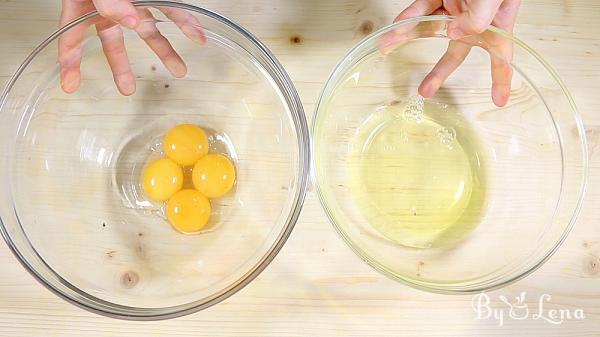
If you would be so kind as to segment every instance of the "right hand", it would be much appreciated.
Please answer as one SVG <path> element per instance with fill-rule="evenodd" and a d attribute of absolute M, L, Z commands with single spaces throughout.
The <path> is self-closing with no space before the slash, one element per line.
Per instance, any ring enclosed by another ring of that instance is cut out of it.
<path fill-rule="evenodd" d="M 449 23 L 447 27 L 447 35 L 451 40 L 446 52 L 422 82 L 419 88 L 419 93 L 424 97 L 432 97 L 444 82 L 464 61 L 472 46 L 477 44 L 478 39 L 469 36 L 481 34 L 479 37 L 485 41 L 490 50 L 491 56 L 492 99 L 496 106 L 504 106 L 508 102 L 512 75 L 512 43 L 507 39 L 495 33 L 487 32 L 487 27 L 491 24 L 512 34 L 520 2 L 520 0 L 416 0 L 396 17 L 395 22 L 413 17 L 434 14 L 445 14 L 454 16 L 455 20 Z"/>

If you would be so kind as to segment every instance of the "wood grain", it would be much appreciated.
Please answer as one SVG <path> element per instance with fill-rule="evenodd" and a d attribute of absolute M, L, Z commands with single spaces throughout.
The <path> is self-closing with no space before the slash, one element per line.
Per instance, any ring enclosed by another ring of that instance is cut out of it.
<path fill-rule="evenodd" d="M 357 258 L 337 236 L 322 211 L 314 192 L 309 193 L 300 219 L 289 241 L 275 260 L 255 281 L 230 299 L 210 309 L 179 319 L 148 323 L 117 321 L 91 314 L 61 300 L 42 287 L 23 269 L 4 244 L 0 244 L 0 336 L 367 336 L 598 336 L 600 329 L 600 207 L 600 101 L 597 96 L 600 91 L 600 3 L 593 0 L 569 0 L 561 1 L 523 0 L 515 33 L 546 58 L 568 85 L 584 118 L 590 145 L 590 176 L 587 198 L 577 225 L 558 253 L 533 275 L 504 289 L 490 293 L 494 307 L 502 307 L 498 294 L 511 298 L 523 291 L 527 291 L 527 304 L 536 306 L 539 295 L 545 293 L 553 295 L 548 308 L 581 308 L 585 310 L 585 320 L 553 325 L 541 320 L 507 321 L 501 328 L 494 320 L 476 320 L 471 305 L 471 296 L 444 296 L 417 291 L 381 276 Z M 310 120 L 319 93 L 332 68 L 351 46 L 366 34 L 388 23 L 410 1 L 318 0 L 270 0 L 228 1 L 209 0 L 189 2 L 208 7 L 233 19 L 261 38 L 281 61 L 295 83 Z M 0 85 L 4 83 L 23 59 L 57 24 L 60 2 L 47 0 L 0 0 L 0 48 L 3 58 L 0 68 Z"/>

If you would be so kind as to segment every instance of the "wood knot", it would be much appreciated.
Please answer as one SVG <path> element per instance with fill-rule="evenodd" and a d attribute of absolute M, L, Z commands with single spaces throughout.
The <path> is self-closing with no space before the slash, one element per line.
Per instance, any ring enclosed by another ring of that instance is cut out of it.
<path fill-rule="evenodd" d="M 593 248 L 593 247 L 599 243 L 598 241 L 586 240 L 584 240 L 582 244 L 584 248 L 589 249 Z"/>
<path fill-rule="evenodd" d="M 144 248 L 141 242 L 139 242 L 136 246 L 136 250 L 135 250 L 137 254 L 141 259 L 146 259 L 145 252 Z"/>
<path fill-rule="evenodd" d="M 303 42 L 302 36 L 296 35 L 291 37 L 290 38 L 289 40 L 291 44 L 302 44 Z"/>
<path fill-rule="evenodd" d="M 368 20 L 366 20 L 359 26 L 358 31 L 360 33 L 364 35 L 368 35 L 372 33 L 374 29 L 374 24 L 372 21 Z"/>
<path fill-rule="evenodd" d="M 584 260 L 584 262 L 583 269 L 584 273 L 591 276 L 595 276 L 599 274 L 600 272 L 600 260 L 597 256 L 591 255 Z"/>
<path fill-rule="evenodd" d="M 121 283 L 124 288 L 129 289 L 134 288 L 132 287 L 136 286 L 139 281 L 139 275 L 137 272 L 133 271 L 126 271 L 121 277 Z"/>

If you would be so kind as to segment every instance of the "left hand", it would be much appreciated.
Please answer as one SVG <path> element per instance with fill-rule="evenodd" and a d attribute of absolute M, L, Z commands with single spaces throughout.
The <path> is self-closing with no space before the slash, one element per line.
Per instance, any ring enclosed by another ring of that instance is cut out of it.
<path fill-rule="evenodd" d="M 173 48 L 169 42 L 156 27 L 156 20 L 148 8 L 134 7 L 129 0 L 62 0 L 62 10 L 60 20 L 61 27 L 78 17 L 94 10 L 98 10 L 99 16 L 94 20 L 88 20 L 86 25 L 82 24 L 77 25 L 62 34 L 59 39 L 59 58 L 61 81 L 61 86 L 65 92 L 71 93 L 77 90 L 80 84 L 80 66 L 82 55 L 82 42 L 85 36 L 85 31 L 90 25 L 95 24 L 97 34 L 101 41 L 104 53 L 111 69 L 114 81 L 120 93 L 124 95 L 132 95 L 136 89 L 135 78 L 131 68 L 125 47 L 122 26 L 136 31 L 139 35 L 154 52 L 173 76 L 179 78 L 185 76 L 187 69 L 185 63 Z M 167 7 L 157 7 L 162 12 L 178 26 L 187 37 L 201 44 L 207 40 L 196 18 L 185 10 Z"/>

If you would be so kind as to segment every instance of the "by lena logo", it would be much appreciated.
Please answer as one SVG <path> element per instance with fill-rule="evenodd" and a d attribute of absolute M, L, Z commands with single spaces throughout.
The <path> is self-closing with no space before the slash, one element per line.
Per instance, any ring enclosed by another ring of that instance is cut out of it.
<path fill-rule="evenodd" d="M 475 318 L 479 320 L 484 320 L 491 319 L 496 320 L 498 326 L 502 326 L 507 318 L 514 320 L 524 320 L 529 319 L 546 321 L 551 324 L 558 325 L 568 320 L 582 320 L 586 318 L 583 309 L 548 309 L 551 299 L 550 294 L 542 294 L 531 308 L 526 302 L 526 292 L 522 292 L 512 300 L 500 294 L 497 298 L 503 303 L 499 306 L 492 306 L 490 296 L 485 293 L 481 293 L 473 297 L 472 302 L 472 306 L 475 313 Z"/>

